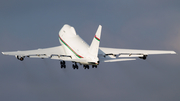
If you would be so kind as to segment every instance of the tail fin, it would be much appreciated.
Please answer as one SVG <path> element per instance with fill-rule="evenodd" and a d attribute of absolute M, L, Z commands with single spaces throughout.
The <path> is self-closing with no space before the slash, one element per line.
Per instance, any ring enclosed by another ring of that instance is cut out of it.
<path fill-rule="evenodd" d="M 100 42 L 101 32 L 102 27 L 100 24 L 99 26 L 96 33 L 90 46 L 90 50 L 89 48 L 90 53 L 96 56 L 98 55 L 99 46 Z"/>

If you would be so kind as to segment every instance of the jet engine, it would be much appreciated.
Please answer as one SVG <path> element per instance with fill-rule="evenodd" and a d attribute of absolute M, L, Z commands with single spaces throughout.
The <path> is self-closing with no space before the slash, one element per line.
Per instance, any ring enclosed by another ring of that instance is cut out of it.
<path fill-rule="evenodd" d="M 141 59 L 146 60 L 146 59 L 148 55 L 143 55 L 143 57 L 138 57 Z"/>
<path fill-rule="evenodd" d="M 23 61 L 25 57 L 23 56 L 15 56 L 18 60 Z"/>

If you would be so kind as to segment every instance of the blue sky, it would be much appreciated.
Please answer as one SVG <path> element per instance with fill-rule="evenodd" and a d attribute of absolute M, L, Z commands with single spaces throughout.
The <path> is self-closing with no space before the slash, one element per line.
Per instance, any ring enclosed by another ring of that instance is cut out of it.
<path fill-rule="evenodd" d="M 33 0 L 29 1 L 25 0 L 1 0 L 0 7 L 0 51 L 8 51 L 25 50 L 51 47 L 59 45 L 58 34 L 59 31 L 64 24 L 68 24 L 74 27 L 79 35 L 89 44 L 90 44 L 99 24 L 102 24 L 102 34 L 100 46 L 106 47 L 119 48 L 146 49 L 173 50 L 180 54 L 180 6 L 180 0 L 135 0 L 93 0 L 89 1 L 81 0 L 72 1 L 68 0 L 50 0 Z M 106 101 L 112 100 L 131 101 L 165 101 L 167 100 L 180 101 L 180 83 L 179 79 L 180 75 L 180 59 L 179 55 L 166 55 L 150 56 L 145 61 L 138 59 L 134 61 L 111 63 L 101 63 L 97 69 L 84 70 L 82 67 L 78 70 L 72 70 L 72 62 L 67 62 L 67 69 L 61 69 L 58 61 L 47 59 L 43 60 L 39 59 L 31 59 L 27 58 L 22 62 L 18 61 L 15 57 L 9 56 L 5 56 L 1 54 L 0 57 L 0 100 L 3 101 L 33 101 L 31 100 L 37 101 L 41 100 L 46 101 L 53 100 L 51 101 L 64 100 L 69 101 L 80 100 L 93 101 L 91 100 Z"/>

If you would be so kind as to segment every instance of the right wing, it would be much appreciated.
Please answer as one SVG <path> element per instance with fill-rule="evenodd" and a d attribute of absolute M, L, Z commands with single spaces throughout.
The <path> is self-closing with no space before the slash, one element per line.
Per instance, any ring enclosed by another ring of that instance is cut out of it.
<path fill-rule="evenodd" d="M 120 60 L 118 61 L 120 61 L 124 60 L 123 61 L 135 60 L 134 56 L 135 57 L 138 57 L 145 60 L 148 55 L 164 54 L 175 54 L 177 53 L 173 51 L 159 50 L 146 50 L 130 49 L 124 49 L 110 48 L 100 47 L 99 50 L 99 58 L 100 56 L 102 60 L 103 58 L 105 63 L 105 61 L 110 62 L 114 61 L 113 62 Z M 107 60 L 110 59 L 110 61 Z"/>
<path fill-rule="evenodd" d="M 20 57 L 24 57 L 23 58 L 25 57 L 36 58 L 47 58 L 56 59 L 60 59 L 60 60 L 64 58 L 71 58 L 71 56 L 66 54 L 64 51 L 63 47 L 62 46 L 58 46 L 56 47 L 47 48 L 32 50 L 20 51 L 6 52 L 2 52 L 2 54 L 7 55 L 11 55 L 15 56 L 19 59 Z"/>
<path fill-rule="evenodd" d="M 173 51 L 161 50 L 145 50 L 131 49 L 125 49 L 111 48 L 100 47 L 100 49 L 104 54 L 109 55 L 130 55 L 128 56 L 135 55 L 149 55 L 164 54 L 175 54 L 177 53 Z"/>

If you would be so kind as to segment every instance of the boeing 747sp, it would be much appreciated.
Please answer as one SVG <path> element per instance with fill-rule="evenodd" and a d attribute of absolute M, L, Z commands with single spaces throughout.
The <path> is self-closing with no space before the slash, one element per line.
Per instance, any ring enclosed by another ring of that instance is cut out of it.
<path fill-rule="evenodd" d="M 59 36 L 58 34 L 59 40 L 61 45 L 59 46 L 48 48 L 32 50 L 23 51 L 3 52 L 2 53 L 2 54 L 7 55 L 11 55 L 15 56 L 18 60 L 23 61 L 25 57 L 34 58 L 43 58 L 41 59 L 48 58 L 58 60 L 60 61 L 61 67 L 62 68 L 66 68 L 65 61 L 73 61 L 73 66 L 72 64 L 73 69 L 78 69 L 78 67 L 77 63 L 82 64 L 84 68 L 85 69 L 89 69 L 89 65 L 92 65 L 92 68 L 97 68 L 97 64 L 98 66 L 100 62 L 108 62 L 127 61 L 136 60 L 137 57 L 141 59 L 146 59 L 148 55 L 165 54 L 177 54 L 173 51 L 157 50 L 147 50 L 127 49 L 123 49 L 111 48 L 99 47 L 101 34 L 102 27 L 100 24 L 95 35 L 92 41 L 91 45 L 89 45 L 82 39 L 77 35 L 75 30 L 72 26 L 65 24 L 59 32 Z"/>

